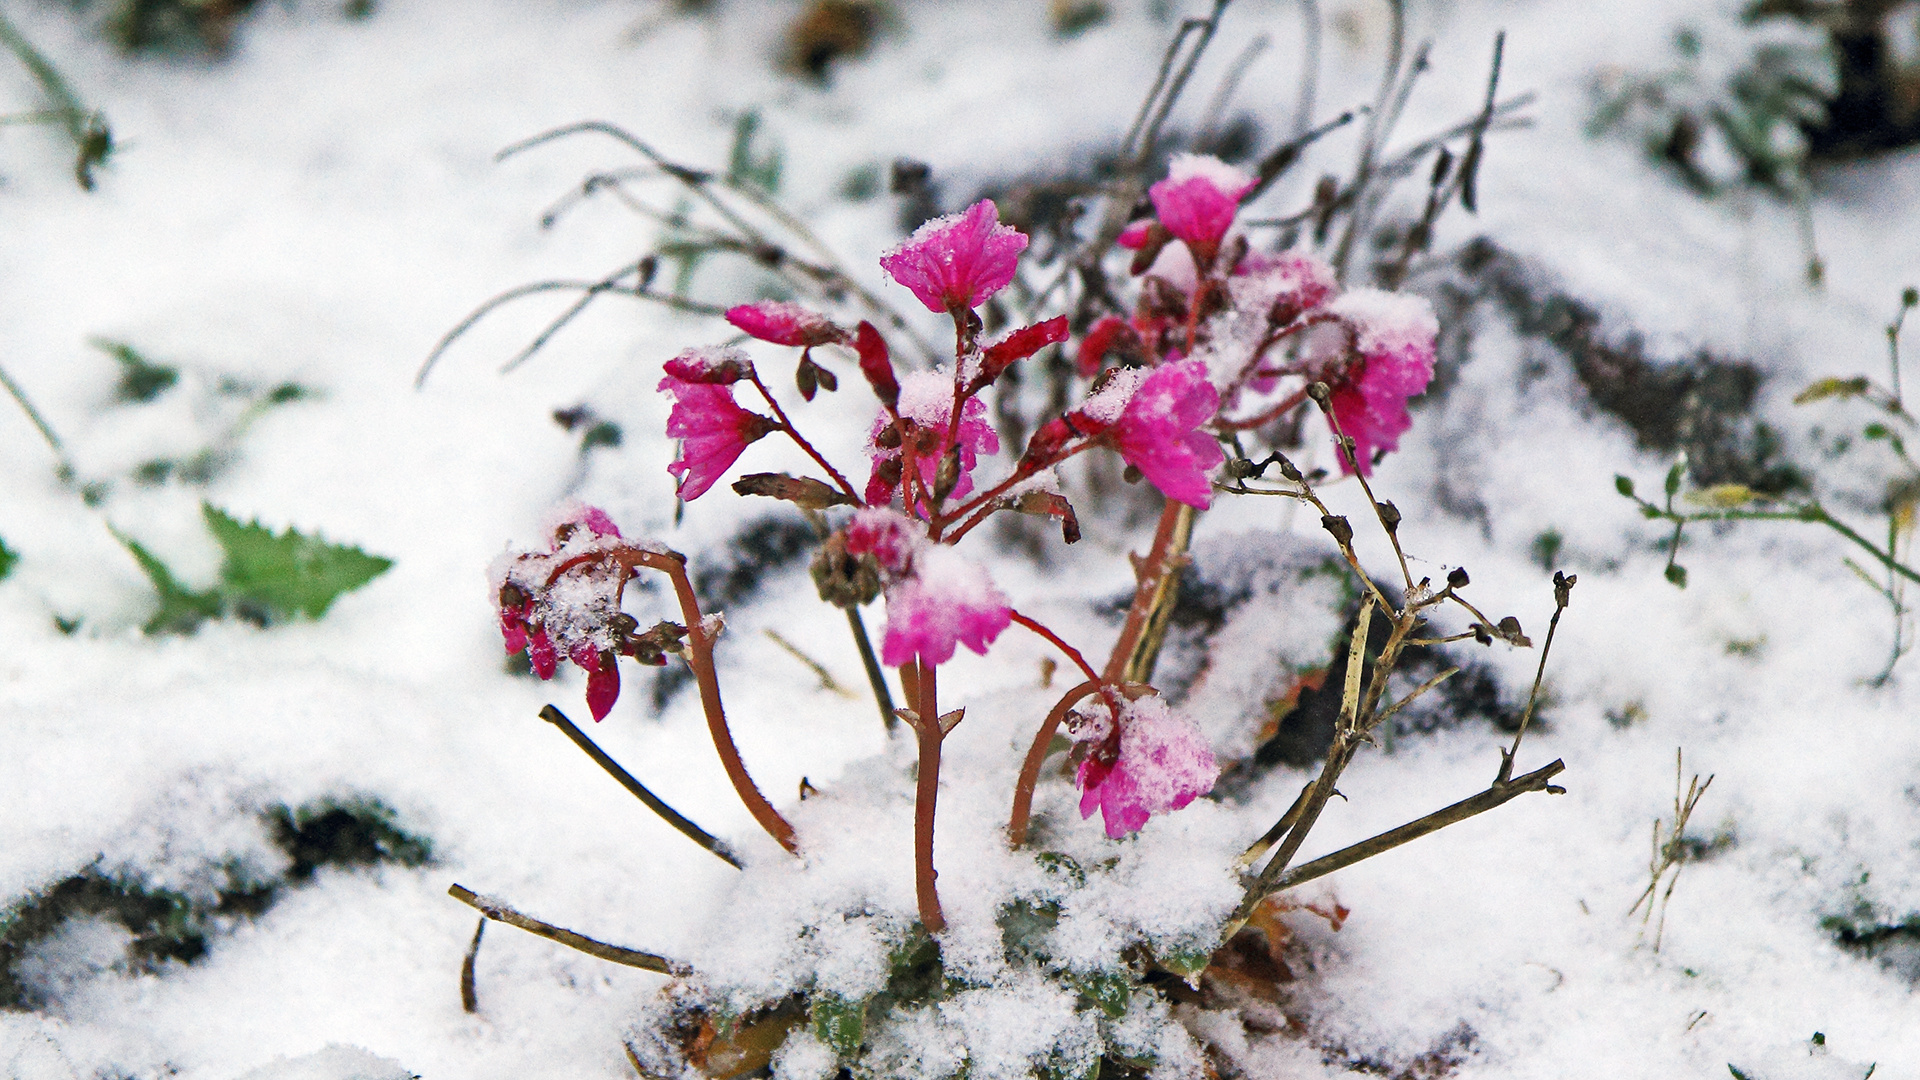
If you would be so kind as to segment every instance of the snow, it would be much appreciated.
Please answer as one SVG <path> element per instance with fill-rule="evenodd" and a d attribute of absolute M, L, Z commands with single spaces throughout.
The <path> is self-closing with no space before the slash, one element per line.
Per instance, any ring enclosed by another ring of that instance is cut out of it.
<path fill-rule="evenodd" d="M 756 106 L 786 150 L 782 193 L 867 286 L 906 306 L 875 260 L 900 240 L 891 199 L 851 203 L 836 194 L 849 172 L 904 156 L 930 161 L 948 207 L 983 187 L 1092 157 L 1123 135 L 1172 27 L 1135 3 L 1073 40 L 1052 39 L 1034 0 L 898 5 L 902 24 L 820 90 L 771 63 L 796 4 L 723 3 L 699 18 L 629 1 L 390 3 L 364 24 L 340 22 L 331 4 L 263 5 L 224 64 L 121 60 L 62 4 L 9 11 L 124 144 L 91 196 L 74 191 L 62 143 L 38 129 L 6 129 L 5 367 L 51 422 L 83 478 L 116 480 L 97 507 L 57 481 L 48 447 L 16 411 L 0 411 L 0 536 L 22 559 L 0 588 L 0 903 L 98 865 L 203 896 L 230 867 L 277 873 L 257 812 L 337 794 L 377 796 L 436 847 L 427 867 L 325 871 L 214 937 L 206 958 L 145 975 L 115 968 L 117 925 L 70 922 L 26 963 L 57 1006 L 0 1012 L 0 1071 L 12 1076 L 291 1080 L 632 1075 L 621 1040 L 655 1009 L 664 982 L 494 923 L 477 957 L 478 1014 L 462 1012 L 458 976 L 476 916 L 445 893 L 455 881 L 590 937 L 685 959 L 739 1001 L 766 1001 L 810 979 L 849 995 L 870 989 L 913 916 L 910 751 L 860 702 L 835 695 L 760 632 L 776 628 L 851 688 L 865 683 L 846 631 L 797 567 L 730 612 L 717 660 L 742 758 L 803 839 L 798 863 L 762 834 L 726 786 L 693 693 L 655 712 L 638 683 L 592 736 L 661 797 L 743 854 L 738 873 L 663 825 L 536 716 L 542 703 L 579 700 L 577 672 L 546 685 L 504 673 L 487 567 L 507 539 L 538 536 L 550 506 L 575 496 L 700 563 L 765 506 L 720 492 L 675 514 L 659 363 L 731 335 L 724 325 L 605 297 L 518 371 L 495 373 L 560 307 L 529 299 L 482 323 L 411 387 L 434 341 L 487 296 L 529 280 L 596 277 L 633 259 L 654 234 L 603 198 L 538 228 L 541 213 L 589 172 L 631 163 L 617 143 L 580 138 L 493 164 L 498 148 L 559 124 L 604 117 L 690 164 L 724 164 L 732 118 Z M 1445 1048 L 1459 1077 L 1748 1075 L 1783 1080 L 1920 1074 L 1920 1001 L 1910 972 L 1838 948 L 1819 920 L 1865 907 L 1890 922 L 1920 911 L 1920 702 L 1913 658 L 1876 690 L 1891 620 L 1827 534 L 1788 524 L 1697 530 L 1684 592 L 1661 579 L 1660 531 L 1612 491 L 1615 472 L 1652 491 L 1668 465 L 1587 403 L 1573 376 L 1484 308 L 1473 319 L 1473 357 L 1375 473 L 1375 490 L 1397 503 L 1416 578 L 1469 566 L 1473 596 L 1542 640 L 1552 595 L 1530 546 L 1552 528 L 1579 583 L 1554 645 L 1545 723 L 1522 743 L 1521 769 L 1564 758 L 1566 795 L 1532 795 L 1330 878 L 1352 916 L 1340 932 L 1299 924 L 1310 965 L 1280 1008 L 1306 1035 L 1253 1035 L 1138 994 L 1109 1034 L 1156 1052 L 1168 1077 L 1202 1069 L 1187 1030 L 1212 1030 L 1253 1075 L 1346 1076 L 1349 1061 L 1398 1069 Z M 1810 291 L 1793 214 L 1757 196 L 1704 202 L 1646 164 L 1633 140 L 1583 134 L 1597 73 L 1667 65 L 1672 27 L 1728 19 L 1717 2 L 1465 0 L 1414 12 L 1437 47 L 1399 129 L 1410 139 L 1478 109 L 1493 30 L 1507 29 L 1503 87 L 1539 91 L 1532 128 L 1490 136 L 1477 215 L 1442 219 L 1436 252 L 1485 234 L 1659 358 L 1748 356 L 1769 375 L 1758 414 L 1793 434 L 1812 421 L 1787 401 L 1812 378 L 1884 371 L 1883 323 L 1920 269 L 1920 156 L 1910 151 L 1820 174 L 1811 212 L 1827 284 Z M 1095 971 L 1132 942 L 1193 948 L 1238 900 L 1230 861 L 1292 802 L 1307 774 L 1279 768 L 1235 804 L 1199 800 L 1117 844 L 1079 817 L 1072 785 L 1051 774 L 1036 797 L 1035 831 L 1051 849 L 1106 870 L 1071 888 L 1003 841 L 1012 777 L 1045 708 L 1047 643 L 1016 631 L 941 673 L 966 718 L 947 742 L 937 849 L 954 966 L 979 985 L 888 1034 L 886 1053 L 929 1076 L 957 1071 L 956 1031 L 974 1040 L 977 1076 L 1018 1075 L 1037 1054 L 1074 1055 L 1087 1037 L 1057 992 L 1001 957 L 995 894 L 1059 900 L 1053 943 L 1077 970 Z M 1197 527 L 1196 570 L 1250 585 L 1183 703 L 1223 759 L 1251 750 L 1249 725 L 1339 630 L 1329 579 L 1298 574 L 1331 550 L 1315 519 L 1281 500 L 1219 498 Z M 197 586 L 217 573 L 196 502 L 361 545 L 396 566 L 310 624 L 211 623 L 190 639 L 140 636 L 152 592 L 106 525 L 137 537 Z M 1309 860 L 1483 789 L 1504 736 L 1469 722 L 1361 754 L 1300 858 Z M 1132 587 L 1126 557 L 1148 538 L 1082 506 L 1087 540 L 1040 563 L 977 540 L 968 551 L 1016 605 L 1097 657 L 1118 630 L 1096 608 Z M 1176 119 L 1190 123 L 1246 40 L 1273 35 L 1236 94 L 1277 133 L 1299 82 L 1295 5 L 1239 0 Z M 1691 830 L 1733 846 L 1681 871 L 1657 953 L 1630 904 L 1646 884 L 1649 828 L 1671 812 L 1674 748 L 1712 784 Z M 318 391 L 257 418 L 206 489 L 132 484 L 129 466 L 218 441 L 234 422 L 226 379 Z M 1327 4 L 1322 110 L 1373 100 L 1386 17 L 1379 4 Z M 873 409 L 856 379 L 796 417 L 830 460 L 857 463 Z M 100 335 L 183 367 L 183 383 L 149 406 L 111 403 L 114 364 L 86 343 Z M 622 427 L 622 446 L 586 454 L 549 416 L 584 402 Z M 1473 653 L 1522 697 L 1537 654 L 1499 645 Z M 801 1036 L 777 1060 L 780 1076 L 830 1076 L 827 1048 Z M 714 264 L 697 282 L 717 302 L 749 301 L 759 279 Z M 1319 172 L 1303 168 L 1262 198 L 1258 213 L 1304 206 Z M 808 466 L 771 438 L 749 448 L 757 470 Z M 1334 512 L 1368 521 L 1363 494 L 1351 482 L 1326 488 Z M 1351 160 L 1352 130 L 1328 137 L 1315 167 L 1338 172 Z M 632 591 L 641 625 L 674 614 L 663 593 Z M 1369 565 L 1392 565 L 1384 540 L 1360 530 Z M 1090 402 L 1118 416 L 1130 386 Z M 791 356 L 754 344 L 763 372 Z M 8 74 L 9 110 L 32 90 Z"/>

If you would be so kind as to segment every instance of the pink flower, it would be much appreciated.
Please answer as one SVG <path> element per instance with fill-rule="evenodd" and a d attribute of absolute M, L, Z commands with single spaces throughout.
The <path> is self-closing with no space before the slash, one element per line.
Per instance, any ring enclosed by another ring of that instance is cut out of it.
<path fill-rule="evenodd" d="M 917 658 L 923 666 L 939 665 L 951 659 L 959 643 L 984 656 L 991 642 L 1011 624 L 1011 608 L 984 568 L 962 557 L 946 544 L 926 544 L 913 558 L 913 572 L 885 589 L 888 620 L 880 650 L 883 663 L 898 667 Z"/>
<path fill-rule="evenodd" d="M 958 554 L 951 546 L 928 541 L 920 524 L 893 509 L 876 507 L 857 511 L 846 530 L 846 551 L 853 555 L 871 554 L 879 565 L 889 619 L 880 645 L 882 663 L 897 667 L 918 659 L 923 665 L 937 665 L 950 660 L 961 643 L 981 655 L 1011 621 L 1011 608 L 984 568 Z"/>
<path fill-rule="evenodd" d="M 1172 158 L 1168 178 L 1151 186 L 1149 193 L 1161 223 L 1177 238 L 1183 241 L 1203 259 L 1212 257 L 1231 225 L 1241 199 L 1257 182 L 1251 175 L 1210 156 L 1182 154 Z"/>
<path fill-rule="evenodd" d="M 874 556 L 886 581 L 896 580 L 910 573 L 915 552 L 923 535 L 918 525 L 898 512 L 885 508 L 868 508 L 856 512 L 846 531 L 846 551 L 854 556 L 870 554 Z"/>
<path fill-rule="evenodd" d="M 874 422 L 867 447 L 874 466 L 864 495 L 871 506 L 887 503 L 899 482 L 897 468 L 887 469 L 885 463 L 903 460 L 905 440 L 912 439 L 920 479 L 929 491 L 934 487 L 942 458 L 955 443 L 948 436 L 954 393 L 952 374 L 937 369 L 910 373 L 900 380 L 895 412 L 882 411 Z M 977 464 L 979 454 L 999 452 L 999 439 L 987 417 L 986 405 L 976 397 L 967 399 L 962 406 L 958 431 L 960 475 L 949 497 L 963 498 L 974 489 L 969 475 Z M 916 513 L 928 513 L 923 500 L 916 499 Z M 901 422 L 898 429 L 893 422 L 896 413 Z M 898 431 L 898 440 L 888 433 Z"/>
<path fill-rule="evenodd" d="M 1080 411 L 1095 420 L 1112 424 L 1105 432 L 1123 457 L 1169 498 L 1203 509 L 1210 504 L 1212 489 L 1206 473 L 1225 459 L 1217 441 L 1198 428 L 1216 415 L 1220 397 L 1210 381 L 1204 361 L 1188 359 L 1144 372 L 1140 369 L 1124 369 Z M 1111 399 L 1124 395 L 1124 405 L 1113 418 Z M 1129 395 L 1126 383 L 1139 380 Z"/>
<path fill-rule="evenodd" d="M 551 541 L 546 552 L 509 553 L 495 564 L 492 580 L 497 600 L 499 622 L 508 655 L 525 650 L 534 673 L 544 680 L 555 676 L 563 648 L 567 659 L 588 673 L 587 702 L 596 722 L 608 714 L 620 693 L 617 659 L 622 645 L 614 629 L 624 579 L 616 565 L 599 558 L 619 543 L 621 534 L 605 511 L 574 501 L 562 505 L 548 520 Z"/>
<path fill-rule="evenodd" d="M 1107 836 L 1118 839 L 1145 826 L 1151 815 L 1181 809 L 1212 788 L 1219 775 L 1219 767 L 1201 732 L 1188 719 L 1174 715 L 1161 697 L 1153 696 L 1126 703 L 1119 718 L 1117 738 L 1105 725 L 1096 725 L 1091 734 L 1104 735 L 1103 744 L 1082 762 L 1075 777 L 1082 790 L 1080 809 L 1084 819 L 1100 809 Z"/>
<path fill-rule="evenodd" d="M 681 457 L 667 468 L 676 478 L 678 496 L 689 501 L 706 492 L 728 470 L 748 445 L 779 428 L 774 420 L 741 408 L 734 400 L 731 386 L 717 382 L 689 381 L 688 376 L 724 370 L 723 365 L 735 362 L 733 357 L 723 357 L 719 363 L 690 362 L 688 354 L 669 362 L 667 375 L 656 389 L 672 394 L 676 401 L 667 421 L 666 434 L 682 440 Z"/>
<path fill-rule="evenodd" d="M 957 312 L 971 309 L 1005 286 L 1012 278 L 1019 255 L 1028 244 L 1027 236 L 998 222 L 996 205 L 990 200 L 981 200 L 963 213 L 934 219 L 920 226 L 906 241 L 881 257 L 880 264 L 895 281 L 909 288 L 931 312 Z"/>
<path fill-rule="evenodd" d="M 1359 359 L 1333 389 L 1330 407 L 1341 432 L 1355 439 L 1354 457 L 1362 474 L 1370 472 L 1374 455 L 1397 449 L 1398 437 L 1411 426 L 1406 400 L 1423 392 L 1432 379 L 1438 325 L 1429 302 L 1421 298 L 1364 288 L 1343 295 L 1327 308 L 1351 327 Z M 1342 454 L 1342 470 L 1351 471 Z"/>
<path fill-rule="evenodd" d="M 806 347 L 848 341 L 848 335 L 828 319 L 797 304 L 773 301 L 734 306 L 724 314 L 728 322 L 755 338 L 780 345 Z"/>

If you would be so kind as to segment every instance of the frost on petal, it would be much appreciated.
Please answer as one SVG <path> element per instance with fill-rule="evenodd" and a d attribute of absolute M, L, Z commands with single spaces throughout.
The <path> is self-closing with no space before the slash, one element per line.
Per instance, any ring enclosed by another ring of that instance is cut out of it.
<path fill-rule="evenodd" d="M 1083 818 L 1100 809 L 1108 837 L 1120 838 L 1142 827 L 1151 815 L 1181 809 L 1212 788 L 1219 775 L 1219 766 L 1201 731 L 1188 719 L 1175 715 L 1160 697 L 1146 697 L 1126 704 L 1119 720 L 1118 750 L 1108 762 L 1092 756 L 1082 763 L 1076 778 L 1082 789 L 1081 811 Z"/>
<path fill-rule="evenodd" d="M 1168 231 L 1206 257 L 1210 257 L 1231 226 L 1241 198 L 1255 185 L 1252 176 L 1215 158 L 1200 155 L 1183 154 L 1173 157 L 1168 178 L 1150 186 L 1149 194 L 1161 222 Z"/>
<path fill-rule="evenodd" d="M 998 222 L 996 205 L 990 200 L 981 200 L 963 213 L 934 219 L 920 226 L 907 240 L 881 257 L 880 265 L 895 281 L 908 288 L 930 311 L 945 312 L 971 309 L 1008 284 L 1013 275 L 1019 255 L 1028 244 L 1027 236 Z"/>
<path fill-rule="evenodd" d="M 1438 325 L 1429 302 L 1421 298 L 1367 289 L 1346 293 L 1327 307 L 1351 326 L 1359 359 L 1335 390 L 1331 400 L 1333 418 L 1340 424 L 1340 431 L 1355 440 L 1355 458 L 1362 473 L 1370 472 L 1373 456 L 1397 449 L 1399 436 L 1411 426 L 1406 400 L 1425 391 L 1432 378 Z M 1341 468 L 1351 470 L 1342 454 Z"/>
<path fill-rule="evenodd" d="M 929 545 L 916 556 L 911 575 L 886 588 L 887 623 L 882 646 L 882 661 L 889 666 L 901 666 L 917 658 L 923 665 L 938 665 L 951 659 L 958 644 L 984 655 L 992 641 L 1011 624 L 1011 607 L 983 567 L 961 556 L 945 545 Z"/>
<path fill-rule="evenodd" d="M 676 478 L 678 496 L 685 501 L 695 499 L 712 487 L 750 444 L 778 428 L 773 420 L 742 408 L 735 402 L 731 386 L 686 381 L 670 374 L 658 384 L 658 389 L 674 396 L 675 402 L 666 427 L 666 435 L 682 440 L 681 456 L 667 468 Z"/>
<path fill-rule="evenodd" d="M 1109 432 L 1123 458 L 1170 498 L 1204 510 L 1210 503 L 1212 490 L 1207 473 L 1226 458 L 1215 439 L 1198 428 L 1216 415 L 1220 401 L 1203 361 L 1189 360 L 1162 366 L 1142 379 Z"/>
<path fill-rule="evenodd" d="M 705 347 L 686 350 L 663 365 L 665 373 L 671 378 L 690 383 L 728 385 L 753 375 L 753 365 L 745 353 L 738 348 L 728 347 Z"/>
<path fill-rule="evenodd" d="M 1310 253 L 1290 251 L 1277 256 L 1249 255 L 1241 261 L 1229 286 L 1236 306 L 1257 307 L 1263 316 L 1271 316 L 1277 324 L 1282 325 L 1325 304 L 1337 289 L 1337 281 L 1332 269 L 1325 261 Z"/>
<path fill-rule="evenodd" d="M 931 490 L 936 482 L 940 461 L 955 442 L 947 438 L 954 393 L 952 373 L 938 369 L 910 373 L 901 379 L 895 407 L 898 416 L 919 431 L 925 444 L 916 444 L 915 458 L 922 485 Z M 990 421 L 983 401 L 976 397 L 964 401 L 957 432 L 960 451 L 960 474 L 949 497 L 962 499 L 974 489 L 970 476 L 980 455 L 997 453 L 1001 443 Z M 893 488 L 887 481 L 885 463 L 903 458 L 902 442 L 887 446 L 881 444 L 893 424 L 894 414 L 884 410 L 875 418 L 866 447 L 874 465 L 865 494 L 869 504 L 883 504 L 891 498 Z M 915 512 L 927 512 L 923 504 Z"/>
<path fill-rule="evenodd" d="M 847 340 L 847 334 L 825 317 L 797 304 L 777 301 L 763 301 L 757 303 L 738 305 L 726 311 L 725 319 L 737 328 L 758 339 L 785 346 L 809 347 Z"/>
<path fill-rule="evenodd" d="M 551 679 L 557 671 L 558 653 L 544 626 L 535 629 L 527 638 L 527 653 L 532 669 L 537 676 L 543 680 Z"/>
<path fill-rule="evenodd" d="M 899 512 L 886 508 L 867 508 L 855 513 L 846 530 L 846 550 L 853 555 L 872 554 L 889 580 L 897 579 L 911 572 L 914 553 L 922 545 L 923 534 L 919 525 Z"/>

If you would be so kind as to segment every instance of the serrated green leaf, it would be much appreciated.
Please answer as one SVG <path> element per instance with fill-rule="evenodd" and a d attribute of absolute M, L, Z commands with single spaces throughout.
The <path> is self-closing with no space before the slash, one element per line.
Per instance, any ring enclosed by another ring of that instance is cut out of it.
<path fill-rule="evenodd" d="M 340 594 L 363 586 L 392 566 L 392 560 L 368 554 L 356 546 L 334 544 L 290 530 L 277 534 L 256 522 L 245 524 L 205 502 L 202 507 L 207 526 L 223 550 L 222 589 L 231 603 L 278 621 L 300 613 L 315 619 L 322 617 Z"/>
<path fill-rule="evenodd" d="M 167 565 L 134 540 L 116 530 L 109 529 L 113 536 L 127 549 L 153 586 L 160 602 L 159 610 L 141 627 L 146 634 L 174 633 L 191 634 L 205 620 L 219 617 L 224 607 L 219 591 L 195 592 L 181 585 Z"/>
<path fill-rule="evenodd" d="M 1727 1066 L 1732 1076 L 1737 1080 L 1750 1080 L 1748 1075 L 1730 1063 Z"/>
<path fill-rule="evenodd" d="M 841 1061 L 851 1061 L 856 1057 L 865 1040 L 865 1020 L 866 1002 L 862 1000 L 850 1001 L 833 994 L 817 994 L 811 999 L 810 1006 L 813 1029 L 817 1038 L 833 1050 Z"/>
<path fill-rule="evenodd" d="M 1125 1015 L 1132 992 L 1132 982 L 1125 973 L 1100 972 L 1089 975 L 1073 975 L 1069 977 L 1077 992 L 1111 1018 L 1117 1019 Z"/>
<path fill-rule="evenodd" d="M 1098 1080 L 1101 1069 L 1101 1055 L 1093 1052 L 1078 1060 L 1062 1060 L 1056 1057 L 1050 1058 L 1038 1071 L 1043 1080 Z"/>
<path fill-rule="evenodd" d="M 1633 498 L 1635 490 L 1634 483 L 1628 476 L 1617 474 L 1615 480 L 1616 491 L 1623 496 Z"/>

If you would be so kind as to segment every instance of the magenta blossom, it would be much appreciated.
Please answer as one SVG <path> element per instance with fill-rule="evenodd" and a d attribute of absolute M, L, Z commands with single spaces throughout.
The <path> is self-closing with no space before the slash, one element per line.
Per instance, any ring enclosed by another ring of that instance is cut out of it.
<path fill-rule="evenodd" d="M 950 661 L 959 643 L 984 656 L 991 642 L 1011 624 L 1011 609 L 1006 598 L 997 588 L 984 568 L 960 555 L 949 545 L 928 543 L 914 555 L 913 572 L 885 589 L 888 620 L 881 647 L 881 661 L 890 666 L 901 666 L 917 658 L 924 667 Z"/>
<path fill-rule="evenodd" d="M 1358 361 L 1334 388 L 1330 406 L 1341 432 L 1355 440 L 1354 457 L 1362 474 L 1369 473 L 1374 455 L 1396 449 L 1399 436 L 1411 426 L 1406 400 L 1425 391 L 1433 375 L 1438 325 L 1430 304 L 1422 298 L 1370 289 L 1347 292 L 1327 308 L 1352 328 Z M 1341 467 L 1352 471 L 1342 454 Z"/>
<path fill-rule="evenodd" d="M 687 354 L 668 362 L 666 375 L 656 389 L 673 395 L 675 403 L 667 421 L 666 434 L 682 441 L 681 456 L 667 468 L 676 478 L 679 498 L 690 501 L 705 493 L 728 470 L 749 444 L 778 429 L 779 425 L 772 419 L 742 408 L 735 402 L 731 386 L 719 381 L 691 381 L 688 376 L 724 371 L 727 364 L 744 364 L 746 359 L 735 350 L 706 350 L 709 355 Z"/>
<path fill-rule="evenodd" d="M 1118 839 L 1142 828 L 1152 815 L 1180 809 L 1211 790 L 1221 771 L 1203 735 L 1192 722 L 1173 713 L 1162 698 L 1151 696 L 1124 704 L 1119 720 L 1117 738 L 1109 725 L 1099 725 L 1087 733 L 1103 743 L 1080 764 L 1076 779 L 1083 792 L 1080 807 L 1083 819 L 1100 809 L 1108 837 Z"/>
<path fill-rule="evenodd" d="M 1011 624 L 1011 608 L 984 568 L 960 555 L 950 546 L 927 540 L 919 523 L 887 507 L 858 510 L 846 531 L 846 550 L 852 555 L 873 555 L 880 568 L 889 617 L 881 647 L 881 660 L 889 666 L 900 666 L 917 660 L 924 665 L 938 665 L 951 659 L 960 643 L 983 656 L 994 639 Z"/>
<path fill-rule="evenodd" d="M 899 481 L 885 463 L 902 460 L 905 439 L 915 438 L 914 449 L 920 480 L 929 491 L 934 487 L 941 461 L 954 442 L 948 438 L 954 395 L 953 375 L 938 369 L 907 374 L 899 380 L 894 412 L 883 410 L 875 420 L 867 446 L 874 465 L 864 496 L 871 506 L 887 503 Z M 974 489 L 969 473 L 976 467 L 979 455 L 999 452 L 999 438 L 988 418 L 986 406 L 978 397 L 971 397 L 962 404 L 958 433 L 960 474 L 950 497 L 963 498 Z M 889 435 L 896 414 L 914 433 L 902 432 L 898 441 Z M 916 499 L 915 513 L 927 514 L 924 500 Z"/>
<path fill-rule="evenodd" d="M 1168 178 L 1150 186 L 1149 194 L 1161 222 L 1173 236 L 1183 241 L 1201 258 L 1211 258 L 1231 226 L 1241 200 L 1255 185 L 1254 177 L 1213 157 L 1180 153 L 1171 160 Z"/>
<path fill-rule="evenodd" d="M 1210 504 L 1212 489 L 1206 474 L 1226 457 L 1216 441 L 1199 427 L 1213 418 L 1219 409 L 1219 394 L 1210 382 L 1205 362 L 1187 359 L 1152 369 L 1118 369 L 1099 393 L 1090 398 L 1077 415 L 1101 425 L 1122 456 L 1168 497 L 1203 510 Z"/>
<path fill-rule="evenodd" d="M 546 552 L 509 553 L 496 562 L 491 575 L 504 642 L 508 655 L 525 651 L 535 674 L 544 680 L 555 676 L 561 654 L 588 673 L 587 702 L 596 722 L 609 713 L 621 690 L 617 664 L 619 645 L 611 629 L 619 612 L 622 578 L 617 568 L 595 557 L 621 539 L 619 530 L 604 511 L 575 501 L 561 505 L 547 523 L 552 539 Z"/>
<path fill-rule="evenodd" d="M 791 302 L 763 301 L 758 303 L 738 305 L 725 311 L 725 319 L 737 328 L 758 339 L 781 345 L 800 347 L 808 347 L 849 341 L 849 335 L 823 316 Z"/>
<path fill-rule="evenodd" d="M 924 223 L 905 241 L 881 257 L 880 264 L 895 281 L 907 287 L 932 312 L 957 312 L 971 309 L 1008 284 L 1013 275 L 1019 254 L 1028 246 L 1027 236 L 998 222 L 997 209 L 992 200 L 982 200 L 961 214 L 942 217 Z"/>

